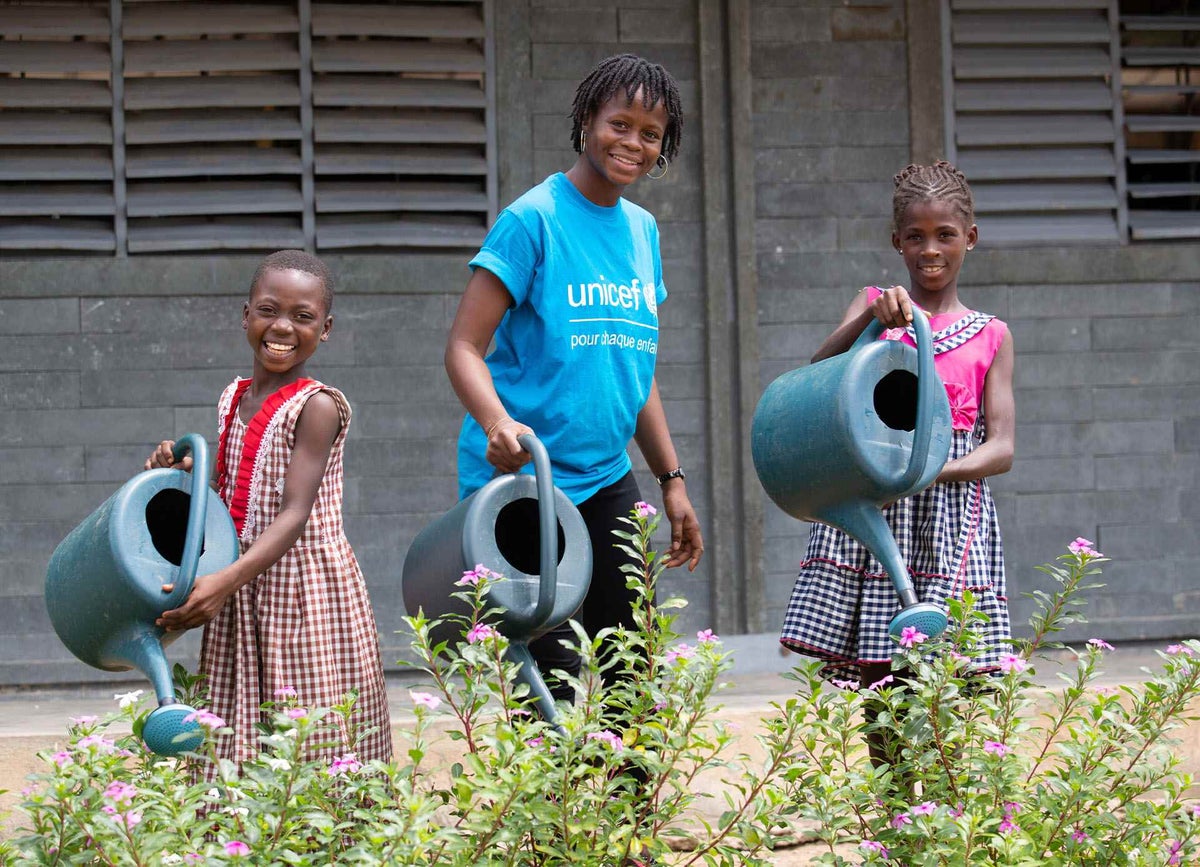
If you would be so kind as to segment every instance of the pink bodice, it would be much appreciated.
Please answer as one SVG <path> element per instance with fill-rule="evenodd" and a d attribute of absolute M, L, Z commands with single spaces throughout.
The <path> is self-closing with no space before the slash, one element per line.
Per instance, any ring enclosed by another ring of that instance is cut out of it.
<path fill-rule="evenodd" d="M 954 430 L 973 430 L 980 413 L 986 375 L 1007 331 L 1006 323 L 996 317 L 975 311 L 934 315 L 929 322 L 933 334 L 935 366 L 945 386 L 949 400 Z M 880 339 L 899 339 L 915 347 L 914 335 L 910 329 L 886 329 Z M 866 287 L 872 302 L 882 291 L 876 287 Z"/>

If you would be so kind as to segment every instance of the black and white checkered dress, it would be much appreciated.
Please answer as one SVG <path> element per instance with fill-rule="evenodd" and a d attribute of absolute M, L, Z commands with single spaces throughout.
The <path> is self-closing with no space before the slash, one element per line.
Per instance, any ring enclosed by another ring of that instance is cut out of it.
<path fill-rule="evenodd" d="M 909 571 L 919 600 L 945 606 L 947 597 L 961 598 L 964 589 L 970 589 L 976 598 L 976 607 L 991 619 L 981 626 L 980 656 L 975 662 L 980 669 L 995 668 L 1001 654 L 1011 651 L 1002 544 L 995 508 L 986 480 L 936 484 L 883 510 Z M 886 570 L 868 550 L 843 532 L 824 524 L 814 523 L 805 557 L 787 608 L 780 642 L 794 651 L 829 661 L 822 673 L 828 678 L 858 680 L 860 663 L 889 662 L 896 645 L 887 632 L 890 621 L 899 609 L 898 597 Z M 975 446 L 971 431 L 954 431 L 949 458 L 961 458 Z"/>
<path fill-rule="evenodd" d="M 979 626 L 980 638 L 975 665 L 980 672 L 996 668 L 1001 655 L 1011 651 L 1002 541 L 994 502 L 986 479 L 936 484 L 883 510 L 883 515 L 893 533 L 920 601 L 946 606 L 947 598 L 959 598 L 969 588 L 976 598 L 975 608 L 991 618 Z M 838 529 L 814 522 L 806 553 L 787 608 L 780 641 L 783 645 L 796 652 L 828 661 L 821 674 L 832 680 L 852 680 L 857 686 L 861 664 L 889 662 L 897 645 L 888 634 L 889 623 L 900 607 L 896 591 L 883 566 L 866 548 Z M 983 440 L 984 420 L 980 412 L 973 430 L 953 430 L 949 459 L 957 459 L 971 452 Z M 946 340 L 946 350 L 963 345 Z"/>

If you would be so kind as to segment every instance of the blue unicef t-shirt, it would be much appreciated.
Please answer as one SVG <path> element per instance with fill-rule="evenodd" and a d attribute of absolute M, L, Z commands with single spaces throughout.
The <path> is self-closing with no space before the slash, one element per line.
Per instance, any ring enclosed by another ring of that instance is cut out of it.
<path fill-rule="evenodd" d="M 613 207 L 598 206 L 584 197 L 564 174 L 558 172 L 527 192 L 501 213 L 469 267 L 488 269 L 504 283 L 514 302 L 496 330 L 494 351 L 485 358 L 507 415 L 531 427 L 549 452 L 555 485 L 577 504 L 619 479 L 632 468 L 626 449 L 651 389 L 658 342 L 658 304 L 665 300 L 657 225 L 648 211 L 621 198 Z M 486 437 L 469 413 L 464 420 L 458 444 L 459 489 L 463 498 L 487 483 L 496 471 L 485 459 Z"/>

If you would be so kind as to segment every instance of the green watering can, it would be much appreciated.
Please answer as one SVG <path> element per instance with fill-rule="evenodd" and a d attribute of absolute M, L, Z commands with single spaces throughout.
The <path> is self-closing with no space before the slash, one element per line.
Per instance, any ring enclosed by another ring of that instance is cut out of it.
<path fill-rule="evenodd" d="M 909 625 L 934 638 L 942 633 L 948 624 L 945 612 L 935 604 L 918 602 L 906 565 L 880 510 L 886 504 L 914 494 L 932 483 L 948 458 L 952 431 L 948 397 L 934 366 L 931 331 L 927 318 L 919 313 L 914 318 L 917 350 L 900 341 L 878 341 L 884 327 L 874 319 L 847 352 L 787 373 L 770 384 L 761 397 L 752 421 L 752 458 L 762 486 L 777 505 L 794 518 L 832 524 L 860 542 L 884 565 L 898 594 L 902 608 L 889 623 L 889 632 L 897 637 Z"/>
<path fill-rule="evenodd" d="M 454 583 L 478 563 L 507 578 L 490 586 L 489 603 L 504 609 L 497 615 L 496 628 L 509 640 L 508 657 L 519 665 L 518 678 L 527 684 L 539 712 L 544 719 L 554 725 L 558 717 L 552 697 L 529 650 L 529 642 L 569 619 L 582 605 L 590 583 L 592 562 L 590 537 L 581 515 L 564 493 L 554 487 L 549 458 L 543 443 L 530 433 L 518 438 L 523 448 L 532 455 L 535 475 L 516 473 L 497 476 L 422 531 L 410 545 L 403 564 L 402 589 L 406 609 L 411 616 L 421 611 L 432 620 L 451 614 L 470 616 L 471 608 L 454 594 L 464 589 Z M 509 562 L 511 554 L 501 549 L 496 527 L 518 519 L 536 496 L 539 563 Z M 458 623 L 442 622 L 431 633 L 432 643 L 462 641 L 462 630 Z"/>
<path fill-rule="evenodd" d="M 194 463 L 192 472 L 161 468 L 142 472 L 124 485 L 58 544 L 49 562 L 45 587 L 46 608 L 57 635 L 74 655 L 89 665 L 107 671 L 140 670 L 151 680 L 159 705 L 146 719 L 141 735 L 150 750 L 169 757 L 199 747 L 203 737 L 198 723 L 185 720 L 195 709 L 176 701 L 174 687 L 164 648 L 183 633 L 165 631 L 154 623 L 163 612 L 179 607 L 190 595 L 196 576 L 211 573 L 235 562 L 240 551 L 232 518 L 218 498 L 209 496 L 210 465 L 206 441 L 197 434 L 187 434 L 177 441 L 172 452 L 177 461 L 191 451 Z"/>

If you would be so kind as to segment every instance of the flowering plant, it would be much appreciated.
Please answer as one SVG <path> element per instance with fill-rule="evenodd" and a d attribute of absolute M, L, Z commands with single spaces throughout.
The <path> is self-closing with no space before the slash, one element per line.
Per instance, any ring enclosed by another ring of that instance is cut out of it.
<path fill-rule="evenodd" d="M 404 744 L 395 763 L 361 762 L 351 748 L 329 762 L 307 759 L 331 714 L 351 718 L 353 699 L 329 709 L 299 707 L 295 690 L 283 688 L 265 706 L 262 752 L 239 768 L 216 759 L 213 743 L 225 731 L 223 720 L 204 710 L 195 717 L 209 734 L 199 756 L 170 760 L 150 754 L 136 737 L 145 714 L 129 699 L 109 718 L 75 723 L 65 749 L 43 754 L 48 769 L 34 778 L 23 807 L 30 823 L 6 854 L 12 864 L 216 864 L 295 865 L 332 863 L 438 865 L 630 865 L 666 853 L 684 813 L 703 796 L 694 792 L 696 776 L 715 769 L 733 786 L 724 813 L 677 863 L 760 865 L 778 830 L 779 791 L 800 736 L 795 726 L 780 722 L 765 739 L 767 758 L 726 757 L 734 737 L 719 719 L 714 699 L 730 661 L 711 630 L 700 630 L 694 642 L 680 643 L 672 627 L 681 599 L 657 599 L 655 589 L 664 566 L 649 542 L 659 518 L 652 507 L 639 502 L 616 536 L 632 559 L 625 577 L 634 594 L 636 627 L 589 636 L 576 629 L 584 666 L 574 683 L 580 700 L 551 726 L 534 714 L 527 687 L 519 683 L 488 603 L 488 588 L 502 578 L 480 565 L 457 581 L 470 614 L 454 617 L 461 641 L 432 643 L 433 622 L 421 614 L 407 619 L 423 681 L 409 692 L 415 721 L 395 733 Z M 183 699 L 195 705 L 196 679 L 177 669 Z M 133 736 L 112 734 L 121 722 L 133 724 Z M 622 673 L 615 686 L 600 674 L 607 669 Z M 447 737 L 458 756 L 446 762 Z M 605 634 L 615 651 L 599 653 Z"/>
<path fill-rule="evenodd" d="M 802 720 L 805 756 L 792 768 L 790 800 L 798 814 L 816 821 L 830 850 L 816 863 L 841 865 L 852 863 L 912 865 L 1194 865 L 1200 851 L 1200 804 L 1184 799 L 1192 782 L 1170 749 L 1169 733 L 1197 717 L 1195 701 L 1200 694 L 1200 642 L 1189 641 L 1166 648 L 1162 668 L 1141 685 L 1104 690 L 1094 684 L 1104 654 L 1120 651 L 1099 637 L 1073 652 L 1049 639 L 1067 624 L 1082 621 L 1082 591 L 1098 586 L 1091 581 L 1105 558 L 1081 537 L 1052 565 L 1041 567 L 1058 585 L 1053 592 L 1037 591 L 1032 637 L 1015 643 L 992 676 L 970 672 L 976 652 L 974 626 L 984 616 L 972 610 L 970 593 L 950 606 L 951 630 L 938 642 L 918 633 L 899 637 L 892 681 L 836 694 L 822 688 L 817 665 L 797 668 L 800 693 L 781 710 L 781 718 Z M 1072 655 L 1060 691 L 1035 686 L 1034 671 L 1052 647 Z M 866 760 L 866 742 L 873 741 L 886 760 Z M 845 840 L 858 841 L 854 863 L 845 857 Z"/>

